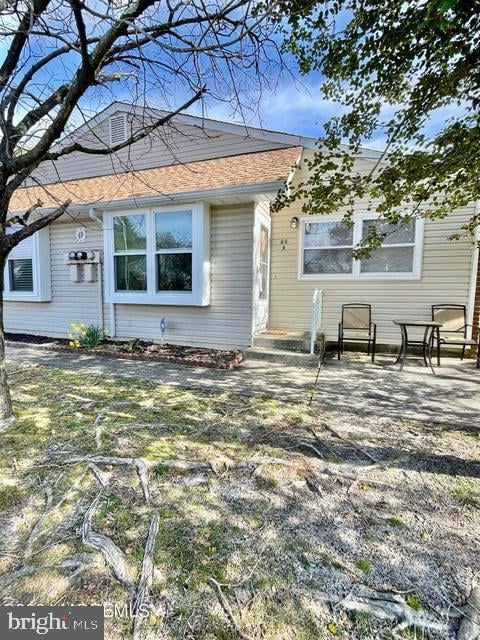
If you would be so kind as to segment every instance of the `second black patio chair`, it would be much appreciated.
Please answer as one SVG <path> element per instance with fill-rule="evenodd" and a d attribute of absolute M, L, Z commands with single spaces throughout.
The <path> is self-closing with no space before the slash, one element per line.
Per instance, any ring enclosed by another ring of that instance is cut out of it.
<path fill-rule="evenodd" d="M 376 324 L 371 321 L 371 305 L 359 303 L 342 304 L 342 315 L 338 330 L 338 360 L 344 351 L 344 342 L 367 342 L 367 353 L 371 355 L 372 362 L 375 362 L 376 336 Z"/>
<path fill-rule="evenodd" d="M 440 356 L 441 346 L 457 347 L 461 348 L 461 360 L 463 360 L 465 353 L 467 347 L 477 347 L 477 368 L 480 368 L 480 343 L 467 337 L 467 329 L 473 325 L 467 324 L 467 319 L 466 306 L 459 304 L 438 304 L 432 306 L 432 320 L 439 322 L 442 324 L 438 334 L 433 337 L 434 343 L 436 340 L 437 360 L 438 367 L 440 364 Z"/>

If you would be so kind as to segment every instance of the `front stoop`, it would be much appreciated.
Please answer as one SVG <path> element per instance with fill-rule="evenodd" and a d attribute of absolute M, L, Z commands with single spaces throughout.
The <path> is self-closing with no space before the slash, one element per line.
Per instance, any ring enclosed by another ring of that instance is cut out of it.
<path fill-rule="evenodd" d="M 254 337 L 253 346 L 242 350 L 245 358 L 264 360 L 281 364 L 288 366 L 311 367 L 317 367 L 319 364 L 320 356 L 323 352 L 324 348 L 324 337 L 322 333 L 317 334 L 316 351 L 314 355 L 310 354 L 310 332 L 267 331 Z"/>

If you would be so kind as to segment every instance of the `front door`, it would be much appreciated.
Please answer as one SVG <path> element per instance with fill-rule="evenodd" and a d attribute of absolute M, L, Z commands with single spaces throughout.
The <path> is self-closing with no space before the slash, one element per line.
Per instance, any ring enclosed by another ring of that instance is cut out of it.
<path fill-rule="evenodd" d="M 269 300 L 270 253 L 270 245 L 271 223 L 270 217 L 265 213 L 257 209 L 255 213 L 254 242 L 254 285 L 253 308 L 253 335 L 266 330 L 268 326 Z"/>

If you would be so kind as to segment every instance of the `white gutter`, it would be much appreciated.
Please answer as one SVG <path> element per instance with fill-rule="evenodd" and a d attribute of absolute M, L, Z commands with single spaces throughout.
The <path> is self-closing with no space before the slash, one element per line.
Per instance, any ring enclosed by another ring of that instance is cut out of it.
<path fill-rule="evenodd" d="M 467 310 L 467 325 L 473 325 L 475 306 L 476 288 L 478 273 L 478 267 L 479 255 L 480 253 L 478 244 L 480 241 L 480 227 L 477 227 L 474 236 L 475 247 L 472 253 L 470 276 L 470 281 Z M 480 201 L 476 201 L 476 214 L 480 215 Z M 468 327 L 468 332 L 467 336 L 471 338 L 472 327 Z"/>

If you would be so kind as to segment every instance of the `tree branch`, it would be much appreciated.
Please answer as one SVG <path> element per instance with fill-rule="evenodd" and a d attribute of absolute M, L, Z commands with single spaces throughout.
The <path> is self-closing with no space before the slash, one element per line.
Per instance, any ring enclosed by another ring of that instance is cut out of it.
<path fill-rule="evenodd" d="M 50 160 L 56 160 L 61 157 L 76 151 L 88 154 L 99 155 L 110 155 L 143 139 L 154 131 L 167 123 L 174 117 L 195 103 L 203 96 L 205 89 L 203 88 L 198 90 L 196 94 L 186 102 L 174 111 L 169 113 L 161 118 L 157 119 L 154 123 L 143 128 L 138 132 L 132 135 L 123 142 L 113 146 L 98 149 L 86 147 L 79 143 L 75 142 L 61 150 L 57 152 L 51 152 L 46 155 L 45 159 Z"/>

